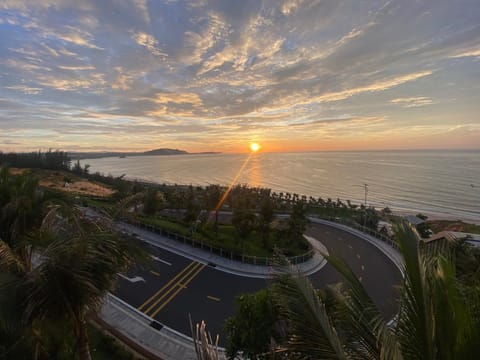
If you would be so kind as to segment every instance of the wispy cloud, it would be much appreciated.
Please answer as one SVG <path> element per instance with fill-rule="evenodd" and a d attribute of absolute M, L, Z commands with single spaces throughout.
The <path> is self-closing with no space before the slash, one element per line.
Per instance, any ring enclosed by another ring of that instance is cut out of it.
<path fill-rule="evenodd" d="M 151 35 L 143 32 L 137 32 L 132 35 L 132 37 L 137 43 L 139 45 L 143 46 L 149 50 L 153 55 L 160 56 L 167 56 L 165 52 L 164 54 L 160 49 L 157 41 L 154 36 Z"/>
<path fill-rule="evenodd" d="M 453 58 L 472 57 L 480 57 L 480 48 L 475 48 L 477 49 L 471 49 L 467 50 L 454 54 L 449 57 Z"/>
<path fill-rule="evenodd" d="M 431 98 L 427 97 L 410 97 L 408 98 L 398 98 L 390 100 L 391 103 L 406 107 L 408 108 L 429 105 L 433 104 L 433 100 Z"/>
<path fill-rule="evenodd" d="M 30 95 L 34 95 L 39 94 L 42 90 L 42 88 L 25 86 L 26 85 L 17 85 L 13 86 L 9 86 L 5 87 L 6 89 L 17 90 L 22 92 L 25 94 Z"/>

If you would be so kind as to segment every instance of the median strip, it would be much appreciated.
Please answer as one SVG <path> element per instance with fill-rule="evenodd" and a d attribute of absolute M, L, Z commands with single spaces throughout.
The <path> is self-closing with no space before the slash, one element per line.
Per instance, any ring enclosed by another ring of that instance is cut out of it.
<path fill-rule="evenodd" d="M 177 274 L 165 285 L 141 305 L 138 309 L 147 315 L 153 318 L 184 289 L 186 289 L 187 285 L 201 272 L 206 265 L 198 262 L 193 261 L 189 264 Z"/>
<path fill-rule="evenodd" d="M 196 269 L 191 272 L 183 277 L 177 285 L 178 289 L 166 300 L 162 303 L 160 303 L 157 309 L 151 314 L 148 316 L 154 317 L 174 298 L 178 295 L 181 290 L 185 289 L 188 284 L 201 272 L 206 265 L 198 263 L 201 266 L 197 266 Z M 170 291 L 167 292 L 167 293 L 162 296 L 162 298 L 166 296 Z M 155 302 L 158 303 L 161 299 L 161 298 Z M 185 280 L 185 281 L 186 282 L 182 283 L 181 282 Z M 174 287 L 170 288 L 173 290 Z"/>
<path fill-rule="evenodd" d="M 197 262 L 193 261 L 183 269 L 176 275 L 163 287 L 159 290 L 152 296 L 148 299 L 141 305 L 138 308 L 138 310 L 143 311 L 144 308 L 152 301 L 163 291 L 174 282 L 177 278 L 181 277 L 184 272 L 188 271 L 188 269 L 196 264 L 196 263 Z"/>

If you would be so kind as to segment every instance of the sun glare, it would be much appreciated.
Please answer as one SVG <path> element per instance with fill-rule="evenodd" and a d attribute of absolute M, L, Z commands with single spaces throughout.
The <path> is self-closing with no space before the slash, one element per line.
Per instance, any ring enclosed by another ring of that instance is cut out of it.
<path fill-rule="evenodd" d="M 251 148 L 249 149 L 253 152 L 257 152 L 260 148 L 260 145 L 259 144 L 254 142 L 255 143 L 251 143 L 249 147 Z"/>

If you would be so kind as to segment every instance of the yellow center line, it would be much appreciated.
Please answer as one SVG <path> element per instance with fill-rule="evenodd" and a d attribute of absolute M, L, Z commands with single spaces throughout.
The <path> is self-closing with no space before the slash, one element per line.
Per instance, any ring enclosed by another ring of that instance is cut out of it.
<path fill-rule="evenodd" d="M 171 295 L 164 303 L 159 306 L 155 312 L 151 314 L 152 318 L 156 316 L 173 298 L 201 272 L 206 265 L 207 264 L 202 264 L 196 271 L 183 285 L 178 288 L 176 292 Z"/>
<path fill-rule="evenodd" d="M 142 311 L 144 307 L 163 291 L 172 283 L 178 278 L 191 267 L 195 265 L 196 263 L 197 262 L 193 261 L 183 269 L 164 286 L 148 299 L 141 305 L 138 308 L 138 310 Z"/>
<path fill-rule="evenodd" d="M 149 308 L 144 311 L 144 313 L 148 315 L 149 312 L 156 306 L 178 286 L 180 287 L 178 291 L 182 290 L 183 285 L 182 282 L 183 281 L 193 275 L 194 277 L 196 275 L 195 271 L 199 268 L 203 268 L 202 265 L 205 266 L 205 265 L 197 262 L 193 267 L 192 267 L 182 276 L 180 280 L 170 286 L 161 296 L 157 298 L 153 304 L 151 304 Z M 151 315 L 151 317 L 155 317 L 154 316 L 158 311 Z M 184 284 L 187 286 L 188 282 Z"/>
<path fill-rule="evenodd" d="M 206 297 L 209 299 L 215 301 L 220 301 L 220 298 L 211 296 L 210 295 Z"/>
<path fill-rule="evenodd" d="M 160 273 L 156 272 L 157 271 L 150 270 L 150 273 L 156 276 L 160 276 Z"/>

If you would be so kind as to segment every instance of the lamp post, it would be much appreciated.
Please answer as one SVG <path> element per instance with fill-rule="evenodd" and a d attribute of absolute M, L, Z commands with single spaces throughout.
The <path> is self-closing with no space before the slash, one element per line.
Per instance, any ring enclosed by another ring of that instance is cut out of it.
<path fill-rule="evenodd" d="M 367 201 L 368 185 L 369 184 L 365 183 L 363 185 L 365 192 L 364 209 L 365 213 L 364 220 L 364 228 L 366 227 L 367 211 Z"/>

